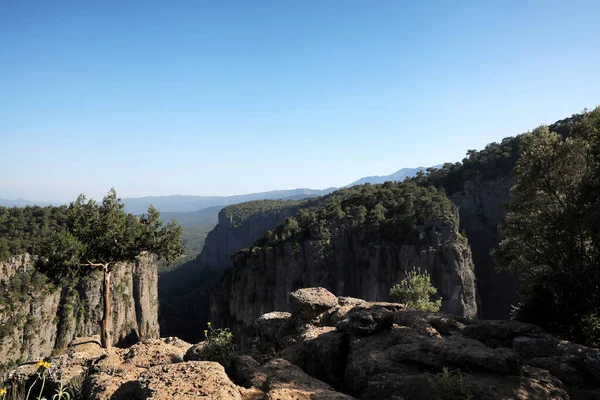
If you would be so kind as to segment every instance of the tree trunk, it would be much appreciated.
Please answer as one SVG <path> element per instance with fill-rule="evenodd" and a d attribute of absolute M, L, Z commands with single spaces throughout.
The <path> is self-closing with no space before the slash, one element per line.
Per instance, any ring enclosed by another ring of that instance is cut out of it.
<path fill-rule="evenodd" d="M 110 318 L 111 308 L 110 285 L 110 272 L 107 265 L 103 269 L 104 276 L 103 283 L 103 294 L 104 302 L 103 317 L 101 325 L 101 345 L 109 351 L 111 350 L 112 344 L 110 333 Z"/>

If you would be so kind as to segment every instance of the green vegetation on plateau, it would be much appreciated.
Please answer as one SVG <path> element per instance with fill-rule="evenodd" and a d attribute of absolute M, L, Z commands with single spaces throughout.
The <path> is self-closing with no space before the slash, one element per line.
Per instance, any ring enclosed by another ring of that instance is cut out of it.
<path fill-rule="evenodd" d="M 12 255 L 18 255 L 26 253 L 37 254 L 44 239 L 50 235 L 65 229 L 67 217 L 67 206 L 56 207 L 50 206 L 44 207 L 32 206 L 28 206 L 23 208 L 11 207 L 13 208 L 0 207 L 0 262 L 5 261 Z"/>
<path fill-rule="evenodd" d="M 492 179 L 502 176 L 510 176 L 520 156 L 520 144 L 524 134 L 511 137 L 506 137 L 500 143 L 494 142 L 489 144 L 482 150 L 468 150 L 465 158 L 461 162 L 453 163 L 446 163 L 440 168 L 428 168 L 426 172 L 419 172 L 413 180 L 423 185 L 434 185 L 445 190 L 448 195 L 461 191 L 464 183 L 469 180 L 479 177 L 483 179 Z M 582 114 L 576 114 L 571 117 L 561 120 L 549 126 L 549 130 L 556 133 L 564 138 L 568 137 L 575 126 L 582 118 Z"/>
<path fill-rule="evenodd" d="M 387 182 L 380 185 L 361 185 L 339 190 L 318 200 L 315 205 L 300 209 L 296 217 L 289 218 L 274 230 L 268 232 L 256 244 L 260 246 L 270 246 L 285 242 L 299 243 L 305 240 L 322 241 L 328 242 L 331 237 L 331 232 L 337 220 L 347 220 L 354 228 L 361 228 L 374 234 L 379 240 L 418 244 L 420 240 L 417 227 L 430 219 L 443 219 L 456 224 L 455 207 L 444 193 L 432 186 L 426 187 L 420 186 L 413 182 Z"/>
<path fill-rule="evenodd" d="M 234 228 L 238 226 L 251 216 L 257 214 L 277 212 L 278 210 L 287 209 L 291 207 L 298 207 L 298 208 L 309 205 L 313 199 L 304 199 L 302 200 L 264 200 L 252 201 L 236 204 L 228 207 L 223 210 L 225 217 L 232 222 L 231 223 Z"/>

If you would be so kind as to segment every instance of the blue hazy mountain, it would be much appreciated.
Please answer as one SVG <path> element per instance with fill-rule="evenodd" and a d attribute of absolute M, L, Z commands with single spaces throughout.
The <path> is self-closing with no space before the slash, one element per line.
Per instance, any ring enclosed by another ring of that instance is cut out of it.
<path fill-rule="evenodd" d="M 277 199 L 288 200 L 300 200 L 304 198 L 326 195 L 332 192 L 338 188 L 331 187 L 323 190 L 318 190 L 303 188 L 254 193 L 241 195 L 225 196 L 168 195 L 164 196 L 151 196 L 132 198 L 123 198 L 126 211 L 135 214 L 145 213 L 150 205 L 154 205 L 167 218 L 175 217 L 179 220 L 190 220 L 195 221 L 207 219 L 213 219 L 220 209 L 227 206 L 239 203 L 256 200 L 273 200 Z M 368 183 L 374 184 L 383 183 L 387 181 L 402 181 L 408 177 L 414 177 L 419 171 L 426 170 L 425 166 L 415 168 L 403 168 L 389 175 L 364 177 L 345 186 L 346 187 Z M 15 200 L 0 199 L 0 206 L 9 207 L 22 207 L 36 205 L 40 206 L 59 205 L 67 203 L 34 201 L 19 198 Z M 203 213 L 172 215 L 170 213 L 191 213 L 210 208 L 212 208 Z M 439 165 L 434 167 L 438 169 Z"/>
<path fill-rule="evenodd" d="M 317 190 L 301 188 L 302 189 L 280 190 L 241 195 L 227 196 L 198 196 L 186 195 L 154 196 L 135 198 L 124 198 L 125 208 L 127 212 L 138 214 L 144 213 L 151 204 L 155 206 L 161 213 L 182 212 L 191 212 L 211 207 L 221 206 L 222 207 L 239 203 L 256 200 L 279 199 L 292 199 L 296 200 L 309 197 L 320 196 L 332 192 L 336 188 L 332 188 L 321 190 Z"/>
<path fill-rule="evenodd" d="M 56 206 L 64 204 L 59 202 L 52 202 L 30 201 L 22 198 L 18 198 L 13 200 L 5 199 L 0 199 L 0 206 L 5 207 L 14 207 L 39 206 Z"/>
<path fill-rule="evenodd" d="M 351 186 L 364 184 L 368 183 L 373 184 L 378 184 L 383 183 L 389 181 L 403 181 L 406 177 L 410 178 L 415 176 L 420 171 L 425 171 L 428 167 L 418 167 L 414 168 L 403 168 L 389 175 L 381 176 L 374 176 L 364 177 L 346 186 L 347 187 Z M 432 168 L 440 168 L 442 165 L 437 165 Z"/>

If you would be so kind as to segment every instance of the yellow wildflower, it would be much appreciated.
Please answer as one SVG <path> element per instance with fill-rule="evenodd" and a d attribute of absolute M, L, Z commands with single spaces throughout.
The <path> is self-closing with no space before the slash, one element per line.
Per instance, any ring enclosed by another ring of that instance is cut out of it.
<path fill-rule="evenodd" d="M 208 326 L 210 327 L 212 323 L 210 322 L 208 322 Z"/>
<path fill-rule="evenodd" d="M 208 332 L 208 330 L 204 330 L 204 333 L 207 334 Z"/>
<path fill-rule="evenodd" d="M 40 368 L 47 369 L 50 367 L 50 363 L 43 360 L 39 360 L 36 365 Z"/>
<path fill-rule="evenodd" d="M 6 393 L 7 392 L 6 389 L 2 388 L 0 388 L 0 397 L 3 397 Z"/>

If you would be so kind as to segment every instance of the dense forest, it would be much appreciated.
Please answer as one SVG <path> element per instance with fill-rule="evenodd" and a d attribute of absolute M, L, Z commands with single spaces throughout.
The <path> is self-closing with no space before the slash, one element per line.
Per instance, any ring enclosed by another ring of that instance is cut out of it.
<path fill-rule="evenodd" d="M 276 245 L 282 242 L 300 242 L 306 240 L 315 240 L 328 241 L 331 236 L 332 223 L 337 219 L 347 219 L 353 227 L 358 227 L 372 233 L 382 240 L 395 241 L 399 243 L 418 243 L 420 239 L 417 227 L 429 219 L 446 219 L 456 224 L 454 206 L 444 194 L 432 186 L 426 187 L 420 186 L 413 182 L 387 182 L 383 184 L 373 185 L 369 184 L 359 185 L 336 191 L 329 195 L 323 197 L 314 205 L 300 209 L 297 216 L 289 218 L 274 230 L 268 232 L 256 244 L 260 246 Z"/>
<path fill-rule="evenodd" d="M 513 173 L 515 184 L 512 189 L 513 198 L 508 207 L 509 212 L 501 228 L 501 241 L 494 253 L 499 267 L 516 272 L 521 279 L 522 303 L 516 306 L 514 316 L 518 319 L 536 324 L 564 338 L 596 347 L 600 345 L 600 191 L 600 107 L 593 111 L 584 113 L 571 124 L 563 124 L 558 128 L 568 128 L 568 134 L 553 131 L 553 127 L 542 126 L 521 137 L 521 154 Z"/>
<path fill-rule="evenodd" d="M 252 215 L 269 212 L 275 212 L 284 208 L 297 207 L 299 208 L 308 206 L 314 202 L 314 198 L 307 198 L 309 199 L 297 200 L 268 200 L 252 201 L 236 204 L 228 207 L 224 209 L 224 216 L 229 220 L 232 227 L 236 228 L 243 222 Z"/>
<path fill-rule="evenodd" d="M 67 206 L 56 207 L 50 206 L 45 207 L 33 206 L 28 206 L 22 208 L 14 207 L 10 208 L 0 207 L 0 261 L 5 261 L 12 255 L 17 255 L 26 253 L 37 254 L 44 239 L 51 234 L 64 230 L 67 219 Z"/>
<path fill-rule="evenodd" d="M 0 262 L 5 261 L 11 256 L 27 253 L 32 254 L 38 254 L 40 247 L 48 236 L 64 231 L 66 225 L 68 206 L 27 206 L 25 207 L 0 207 Z M 158 262 L 159 272 L 170 270 L 176 268 L 182 264 L 193 259 L 201 252 L 205 237 L 216 224 L 216 218 L 219 209 L 209 209 L 200 213 L 166 213 L 160 217 L 162 222 L 167 223 L 176 216 L 178 221 L 182 220 L 183 234 L 183 244 L 187 254 L 179 258 L 169 265 L 163 260 Z"/>

